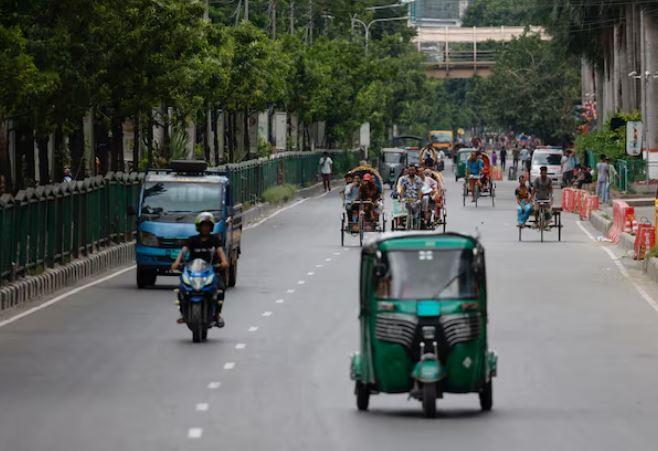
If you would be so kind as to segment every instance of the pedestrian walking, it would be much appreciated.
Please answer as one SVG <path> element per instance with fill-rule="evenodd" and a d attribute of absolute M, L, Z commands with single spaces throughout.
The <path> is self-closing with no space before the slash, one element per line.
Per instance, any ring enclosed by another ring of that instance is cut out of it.
<path fill-rule="evenodd" d="M 522 168 L 526 170 L 529 175 L 531 167 L 531 154 L 529 150 L 525 145 L 521 150 L 519 154 L 519 158 L 521 162 L 522 166 Z"/>
<path fill-rule="evenodd" d="M 610 201 L 610 190 L 611 186 L 617 178 L 618 177 L 618 173 L 616 169 L 614 164 L 611 163 L 609 159 L 607 160 L 608 166 L 608 180 L 606 186 L 606 199 Z"/>
<path fill-rule="evenodd" d="M 333 162 L 330 157 L 328 152 L 324 152 L 323 156 L 319 162 L 319 166 L 320 172 L 323 182 L 324 191 L 327 192 L 331 190 L 331 180 L 333 169 Z"/>
<path fill-rule="evenodd" d="M 518 166 L 520 154 L 520 151 L 517 145 L 513 150 L 512 153 L 513 159 L 513 163 L 514 171 L 516 171 L 518 170 Z"/>
<path fill-rule="evenodd" d="M 500 161 L 503 174 L 506 169 L 507 150 L 506 149 L 505 147 L 502 147 L 500 151 Z"/>
<path fill-rule="evenodd" d="M 498 165 L 498 156 L 496 150 L 494 149 L 492 153 L 492 158 L 491 158 L 493 167 Z"/>
<path fill-rule="evenodd" d="M 607 186 L 609 178 L 608 165 L 606 156 L 602 155 L 599 162 L 597 163 L 596 168 L 597 175 L 596 194 L 599 199 L 603 204 L 607 203 Z"/>

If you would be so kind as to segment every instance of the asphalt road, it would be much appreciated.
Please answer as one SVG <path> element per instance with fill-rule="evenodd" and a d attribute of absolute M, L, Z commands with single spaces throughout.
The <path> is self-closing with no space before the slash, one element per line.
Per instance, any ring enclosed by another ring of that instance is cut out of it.
<path fill-rule="evenodd" d="M 515 450 L 651 450 L 658 444 L 658 314 L 595 242 L 568 216 L 561 244 L 553 233 L 541 244 L 537 232 L 527 231 L 527 242 L 517 242 L 511 182 L 499 183 L 497 207 L 461 205 L 460 186 L 450 182 L 448 229 L 473 234 L 478 227 L 486 248 L 490 296 L 490 342 L 499 354 L 499 376 L 495 381 L 494 411 L 481 414 L 476 395 L 453 395 L 439 401 L 437 419 L 424 419 L 418 402 L 401 395 L 373 396 L 369 413 L 357 412 L 349 375 L 349 354 L 358 347 L 357 299 L 359 250 L 357 240 L 348 239 L 349 248 L 339 247 L 339 203 L 335 192 L 289 208 L 245 234 L 237 288 L 229 292 L 225 309 L 226 329 L 212 329 L 207 344 L 192 344 L 189 330 L 174 323 L 177 316 L 172 290 L 176 279 L 163 279 L 155 290 L 136 290 L 133 270 L 87 289 L 0 329 L 0 451 L 144 450 L 398 450 L 402 449 Z M 658 299 L 654 286 L 643 286 L 649 296 Z"/>

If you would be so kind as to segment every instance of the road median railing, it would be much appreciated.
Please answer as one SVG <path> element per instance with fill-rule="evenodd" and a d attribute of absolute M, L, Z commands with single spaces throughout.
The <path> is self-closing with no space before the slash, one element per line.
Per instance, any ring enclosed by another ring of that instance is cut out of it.
<path fill-rule="evenodd" d="M 118 244 L 132 242 L 135 231 L 135 219 L 127 214 L 127 206 L 137 204 L 144 173 L 109 172 L 106 176 L 91 177 L 84 180 L 37 187 L 19 191 L 14 196 L 7 194 L 0 196 L 0 287 L 25 277 L 43 273 L 48 269 L 68 264 L 82 257 L 87 257 Z M 304 187 L 317 183 L 319 159 L 324 151 L 309 152 L 289 152 L 276 155 L 270 158 L 223 166 L 232 184 L 232 195 L 235 203 L 249 204 L 260 201 L 265 190 L 278 185 L 289 184 Z M 357 152 L 348 151 L 330 151 L 335 174 L 341 174 L 358 164 Z M 107 259 L 108 264 L 119 261 L 115 259 Z M 108 269 L 95 266 L 98 272 Z"/>

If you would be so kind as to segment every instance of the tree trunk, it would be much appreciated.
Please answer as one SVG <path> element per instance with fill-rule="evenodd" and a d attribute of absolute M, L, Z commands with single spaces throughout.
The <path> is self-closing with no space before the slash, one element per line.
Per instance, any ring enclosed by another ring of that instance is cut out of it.
<path fill-rule="evenodd" d="M 141 138 L 140 127 L 140 113 L 136 113 L 133 118 L 133 163 L 132 170 L 137 172 L 140 168 L 140 142 Z"/>
<path fill-rule="evenodd" d="M 39 151 L 39 166 L 40 184 L 45 185 L 50 183 L 49 168 L 48 149 L 49 139 L 49 135 L 41 133 L 37 137 L 37 143 Z"/>
<path fill-rule="evenodd" d="M 1 115 L 0 118 L 0 177 L 4 177 L 4 190 L 7 192 L 12 192 L 11 187 L 12 185 L 10 164 L 12 163 L 9 158 L 8 124 Z"/>
<path fill-rule="evenodd" d="M 219 145 L 219 140 L 217 124 L 218 120 L 218 111 L 213 107 L 211 114 L 211 125 L 213 133 L 213 140 L 214 156 L 215 164 L 218 165 L 220 164 Z"/>
<path fill-rule="evenodd" d="M 34 147 L 34 134 L 31 125 L 27 124 L 23 122 L 18 124 L 16 132 L 16 152 L 18 165 L 17 178 L 17 188 L 22 189 L 31 186 L 35 183 L 35 170 Z"/>
<path fill-rule="evenodd" d="M 236 115 L 235 111 L 231 111 L 227 114 L 229 115 L 228 119 L 229 125 L 228 129 L 229 147 L 229 155 L 228 162 L 232 164 L 235 160 L 235 153 L 237 141 L 236 136 Z"/>
<path fill-rule="evenodd" d="M 83 180 L 86 176 L 86 170 L 85 172 L 86 163 L 84 160 L 84 126 L 83 119 L 81 116 L 77 122 L 73 131 L 70 136 L 69 141 L 71 156 L 71 175 L 74 180 Z"/>
<path fill-rule="evenodd" d="M 153 121 L 152 112 L 149 112 L 149 117 L 147 125 L 148 128 L 147 133 L 147 150 L 148 160 L 147 167 L 150 168 L 153 166 L 153 142 L 154 138 L 153 133 Z"/>
<path fill-rule="evenodd" d="M 54 182 L 62 182 L 63 176 L 64 162 L 66 158 L 66 152 L 64 146 L 64 137 L 61 124 L 58 124 L 55 129 L 54 136 L 53 160 L 54 170 Z"/>
<path fill-rule="evenodd" d="M 245 149 L 246 155 L 246 159 L 250 159 L 252 155 L 251 154 L 249 134 L 249 112 L 245 109 L 243 113 L 243 141 Z"/>
<path fill-rule="evenodd" d="M 163 132 L 163 139 L 160 148 L 160 155 L 168 161 L 171 159 L 171 140 L 170 127 L 171 119 L 169 116 L 169 109 L 166 105 L 162 104 L 160 110 L 160 118 L 162 122 Z"/>
<path fill-rule="evenodd" d="M 111 125 L 112 137 L 111 141 L 112 151 L 112 171 L 123 171 L 124 167 L 124 161 L 123 154 L 124 156 L 123 141 L 123 122 L 124 118 L 113 114 Z"/>

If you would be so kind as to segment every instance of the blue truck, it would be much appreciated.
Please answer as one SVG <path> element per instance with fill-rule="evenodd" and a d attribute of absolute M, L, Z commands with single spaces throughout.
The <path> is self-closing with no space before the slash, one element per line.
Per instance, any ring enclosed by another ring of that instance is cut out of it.
<path fill-rule="evenodd" d="M 158 276 L 176 276 L 181 274 L 177 271 L 171 271 L 171 266 L 187 238 L 197 233 L 194 222 L 197 215 L 204 210 L 210 212 L 215 216 L 216 222 L 214 233 L 220 237 L 230 266 L 226 273 L 226 284 L 230 287 L 235 286 L 237 279 L 238 261 L 241 251 L 242 217 L 242 205 L 233 205 L 230 181 L 226 174 L 218 170 L 208 169 L 205 161 L 179 161 L 171 161 L 171 169 L 148 170 L 141 190 L 137 210 L 129 206 L 129 214 L 137 214 L 137 241 L 136 250 L 137 272 L 136 281 L 139 288 L 153 286 Z"/>

